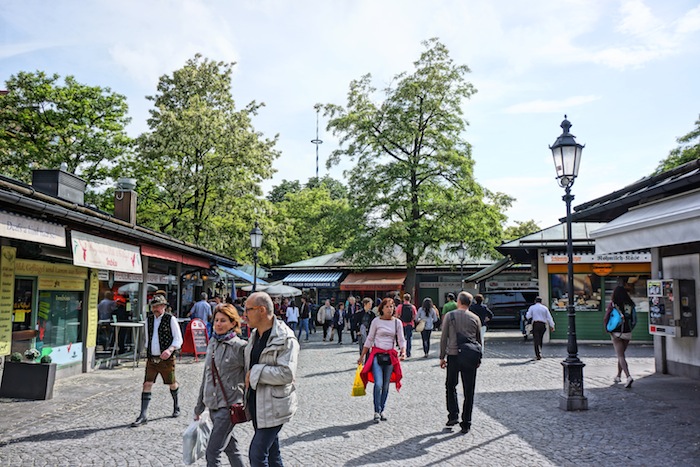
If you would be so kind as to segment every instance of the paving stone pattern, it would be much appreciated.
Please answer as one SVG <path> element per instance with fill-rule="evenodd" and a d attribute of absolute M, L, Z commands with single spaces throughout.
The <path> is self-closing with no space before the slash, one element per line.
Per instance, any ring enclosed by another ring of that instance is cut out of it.
<path fill-rule="evenodd" d="M 635 382 L 630 390 L 612 383 L 616 365 L 612 345 L 579 345 L 579 354 L 584 362 L 585 388 L 591 410 L 583 412 L 564 412 L 558 408 L 562 384 L 561 362 L 566 355 L 566 345 L 546 344 L 541 361 L 533 361 L 532 341 L 524 342 L 517 331 L 497 331 L 487 333 L 486 356 L 478 373 L 472 431 L 465 435 L 445 429 L 444 370 L 439 368 L 436 352 L 440 332 L 434 333 L 431 358 L 423 358 L 419 335 L 414 338 L 412 358 L 403 363 L 404 385 L 399 394 L 392 388 L 386 410 L 388 422 L 373 423 L 371 384 L 365 397 L 350 397 L 358 352 L 357 345 L 322 342 L 318 333 L 302 345 L 298 377 L 299 409 L 293 420 L 283 428 L 280 436 L 284 463 L 289 466 L 462 466 L 466 465 L 497 466 L 649 465 L 682 466 L 700 465 L 700 381 L 654 374 L 652 345 L 631 345 L 627 353 Z M 135 429 L 128 426 L 138 415 L 144 363 L 134 370 L 129 364 L 57 381 L 51 401 L 24 401 L 0 399 L 0 466 L 182 466 L 182 433 L 190 422 L 204 364 L 185 356 L 177 366 L 183 416 L 171 419 L 172 401 L 168 389 L 158 381 L 154 388 L 148 424 Z M 237 427 L 235 433 L 246 450 L 252 435 L 252 425 Z M 206 465 L 203 458 L 196 465 Z"/>

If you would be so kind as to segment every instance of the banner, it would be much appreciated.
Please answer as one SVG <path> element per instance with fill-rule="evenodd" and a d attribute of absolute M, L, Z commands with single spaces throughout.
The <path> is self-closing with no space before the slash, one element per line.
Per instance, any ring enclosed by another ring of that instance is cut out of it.
<path fill-rule="evenodd" d="M 16 248 L 3 245 L 0 251 L 1 256 L 0 263 L 0 356 L 5 356 L 11 354 L 12 330 L 12 318 L 14 299 L 14 285 Z"/>
<path fill-rule="evenodd" d="M 96 341 L 98 321 L 98 314 L 97 307 L 99 296 L 99 280 L 97 271 L 93 269 L 90 271 L 89 280 L 89 290 L 87 300 L 87 330 L 85 346 L 88 348 L 96 346 Z"/>
<path fill-rule="evenodd" d="M 135 273 L 142 273 L 142 267 L 140 250 L 138 246 L 130 245 L 94 236 L 76 231 L 71 231 L 71 247 L 73 255 L 73 263 L 78 266 L 83 266 L 92 268 Z"/>

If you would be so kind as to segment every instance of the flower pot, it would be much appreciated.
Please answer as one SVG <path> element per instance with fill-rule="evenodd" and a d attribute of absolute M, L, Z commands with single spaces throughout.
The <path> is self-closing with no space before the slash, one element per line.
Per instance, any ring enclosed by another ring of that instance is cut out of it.
<path fill-rule="evenodd" d="M 53 390 L 56 373 L 56 363 L 47 364 L 24 362 L 17 362 L 5 361 L 3 370 L 2 381 L 0 384 L 0 397 L 29 399 L 34 400 L 47 400 L 53 398 Z"/>

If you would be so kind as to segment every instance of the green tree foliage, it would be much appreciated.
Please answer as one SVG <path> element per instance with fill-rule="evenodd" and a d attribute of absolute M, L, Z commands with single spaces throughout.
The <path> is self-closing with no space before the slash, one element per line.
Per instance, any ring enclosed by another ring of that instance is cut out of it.
<path fill-rule="evenodd" d="M 273 203 L 278 203 L 283 201 L 288 193 L 298 193 L 302 188 L 301 183 L 297 180 L 290 180 L 283 179 L 281 183 L 273 187 L 268 194 L 267 197 L 268 200 Z"/>
<path fill-rule="evenodd" d="M 279 259 L 280 264 L 286 264 L 338 251 L 344 249 L 355 234 L 358 227 L 354 221 L 347 197 L 334 197 L 334 190 L 338 191 L 339 182 L 318 184 L 315 176 L 310 183 L 298 192 L 288 192 L 283 201 L 276 205 L 277 211 L 276 221 L 281 239 Z"/>
<path fill-rule="evenodd" d="M 529 220 L 527 221 L 515 221 L 515 226 L 509 226 L 505 229 L 504 234 L 503 241 L 506 242 L 520 238 L 536 232 L 540 231 L 541 229 L 534 220 Z"/>
<path fill-rule="evenodd" d="M 130 120 L 127 116 L 128 107 L 124 96 L 114 93 L 110 89 L 80 84 L 71 76 L 66 77 L 63 84 L 59 83 L 59 75 L 47 75 L 43 72 L 21 72 L 6 81 L 7 93 L 0 96 L 0 161 L 5 174 L 26 182 L 30 182 L 32 169 L 57 169 L 65 161 L 68 171 L 86 179 L 89 188 L 97 188 L 109 179 L 112 170 L 129 150 L 131 142 L 124 129 Z"/>
<path fill-rule="evenodd" d="M 693 160 L 700 159 L 700 116 L 695 123 L 695 128 L 687 134 L 677 139 L 679 146 L 670 151 L 669 156 L 660 162 L 654 173 L 658 174 L 684 164 Z"/>
<path fill-rule="evenodd" d="M 346 198 L 348 197 L 348 188 L 345 187 L 342 182 L 338 181 L 327 175 L 319 178 L 315 177 L 311 177 L 305 185 L 306 188 L 315 188 L 323 186 L 328 190 L 332 199 L 336 200 Z"/>
<path fill-rule="evenodd" d="M 141 136 L 138 141 L 139 153 L 134 163 L 134 176 L 140 181 L 139 223 L 184 240 L 196 243 L 243 261 L 250 256 L 249 232 L 257 218 L 266 234 L 261 260 L 271 261 L 276 252 L 272 225 L 266 224 L 271 206 L 264 200 L 257 199 L 261 195 L 260 182 L 272 176 L 272 162 L 279 154 L 274 148 L 277 138 L 267 139 L 253 128 L 252 119 L 263 105 L 253 102 L 238 111 L 231 93 L 231 74 L 234 64 L 211 61 L 197 55 L 182 68 L 160 78 L 156 95 L 148 97 L 154 104 L 148 123 L 151 131 Z"/>
<path fill-rule="evenodd" d="M 382 258 L 393 257 L 394 248 L 399 247 L 405 254 L 408 271 L 405 289 L 414 290 L 416 264 L 422 256 L 438 261 L 437 254 L 443 244 L 465 240 L 471 255 L 491 254 L 502 237 L 505 217 L 501 212 L 513 202 L 511 197 L 484 189 L 474 179 L 470 145 L 461 138 L 467 124 L 462 115 L 462 103 L 477 91 L 464 77 L 470 71 L 466 65 L 456 65 L 450 57 L 447 48 L 435 38 L 422 43 L 426 49 L 415 63 L 415 71 L 398 75 L 384 92 L 383 101 L 372 84 L 370 74 L 351 82 L 346 106 L 324 105 L 325 115 L 329 117 L 328 129 L 340 138 L 340 147 L 331 154 L 328 165 L 337 164 L 343 158 L 351 158 L 357 165 L 349 174 L 350 199 L 366 225 L 346 250 L 346 254 L 359 266 L 378 262 Z"/>

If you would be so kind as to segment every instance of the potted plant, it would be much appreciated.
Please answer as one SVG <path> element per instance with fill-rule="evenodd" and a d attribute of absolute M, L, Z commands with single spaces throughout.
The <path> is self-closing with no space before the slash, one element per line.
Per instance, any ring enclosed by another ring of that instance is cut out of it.
<path fill-rule="evenodd" d="M 37 361 L 41 354 L 38 350 L 33 348 L 27 350 L 24 354 L 25 361 L 22 361 L 22 355 L 16 352 L 11 355 L 9 361 L 5 360 L 0 389 L 0 397 L 17 398 L 37 400 L 46 400 L 52 398 L 56 372 L 56 364 L 52 363 L 50 356 L 46 355 Z"/>

